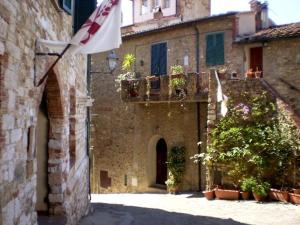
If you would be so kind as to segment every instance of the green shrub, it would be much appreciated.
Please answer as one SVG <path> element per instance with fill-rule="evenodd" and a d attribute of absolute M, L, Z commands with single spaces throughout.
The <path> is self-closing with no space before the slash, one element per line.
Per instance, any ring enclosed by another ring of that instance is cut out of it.
<path fill-rule="evenodd" d="M 258 183 L 257 185 L 252 188 L 252 192 L 263 197 L 266 197 L 267 196 L 270 189 L 270 184 L 267 182 L 261 182 L 263 183 Z"/>
<path fill-rule="evenodd" d="M 253 187 L 255 187 L 257 184 L 257 182 L 255 178 L 251 177 L 249 178 L 245 178 L 242 180 L 241 187 L 242 191 L 247 192 L 251 192 Z"/>

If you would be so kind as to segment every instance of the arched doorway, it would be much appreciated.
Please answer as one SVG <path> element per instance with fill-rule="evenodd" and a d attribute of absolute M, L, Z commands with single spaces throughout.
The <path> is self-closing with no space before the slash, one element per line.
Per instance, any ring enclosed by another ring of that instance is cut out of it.
<path fill-rule="evenodd" d="M 37 140 L 36 152 L 37 162 L 37 193 L 36 210 L 39 215 L 47 215 L 48 213 L 48 171 L 47 173 L 48 167 L 47 157 L 48 153 L 48 148 L 49 136 L 48 138 L 49 130 L 49 122 L 47 110 L 47 103 L 44 95 L 41 104 L 39 108 L 37 123 L 37 131 L 38 131 L 36 136 Z"/>
<path fill-rule="evenodd" d="M 68 136 L 68 132 L 64 132 L 64 128 L 68 125 L 67 120 L 64 115 L 62 92 L 55 72 L 51 71 L 48 76 L 47 82 L 40 94 L 40 103 L 36 110 L 37 111 L 36 138 L 36 150 L 37 172 L 36 195 L 36 210 L 38 214 L 38 224 L 40 225 L 45 224 L 50 218 L 47 216 L 51 216 L 51 220 L 65 220 L 65 216 L 58 213 L 61 212 L 55 209 L 63 209 L 63 202 L 55 198 L 51 198 L 51 195 L 57 195 L 58 194 L 63 195 L 63 184 L 66 179 L 54 179 L 54 177 L 63 177 L 63 163 L 68 159 L 65 153 L 68 146 L 67 140 Z"/>
<path fill-rule="evenodd" d="M 167 163 L 166 165 L 167 157 L 167 145 L 164 139 L 161 139 L 157 142 L 156 147 L 156 184 L 166 185 L 165 184 L 166 179 L 167 181 Z"/>

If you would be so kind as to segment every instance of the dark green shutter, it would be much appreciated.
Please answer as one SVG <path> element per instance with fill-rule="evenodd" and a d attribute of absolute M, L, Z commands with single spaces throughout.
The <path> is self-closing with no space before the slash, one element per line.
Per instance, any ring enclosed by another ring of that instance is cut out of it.
<path fill-rule="evenodd" d="M 218 33 L 216 34 L 210 34 L 206 35 L 206 65 L 210 66 L 219 65 L 223 65 L 224 63 L 224 33 Z"/>
<path fill-rule="evenodd" d="M 87 20 L 94 11 L 96 9 L 97 1 L 98 0 L 74 0 L 74 18 L 73 25 L 74 23 L 73 30 L 75 34 Z"/>
<path fill-rule="evenodd" d="M 167 74 L 167 44 L 165 43 L 161 43 L 153 45 L 152 44 L 151 51 L 151 75 L 157 75 L 155 76 L 163 75 Z"/>
<path fill-rule="evenodd" d="M 217 33 L 219 34 L 215 34 L 216 44 L 216 59 L 215 64 L 218 65 L 223 65 L 224 63 L 224 33 Z"/>
<path fill-rule="evenodd" d="M 72 14 L 72 0 L 59 0 L 59 4 L 61 8 L 65 11 L 70 14 Z"/>
<path fill-rule="evenodd" d="M 207 35 L 206 38 L 206 64 L 209 65 L 214 65 L 214 35 Z"/>
<path fill-rule="evenodd" d="M 159 45 L 155 44 L 156 45 L 152 45 L 151 50 L 151 75 L 159 75 Z"/>
<path fill-rule="evenodd" d="M 159 75 L 166 75 L 167 73 L 167 44 L 165 43 L 161 43 L 160 46 L 159 60 L 160 60 L 159 64 L 160 72 L 159 70 Z"/>

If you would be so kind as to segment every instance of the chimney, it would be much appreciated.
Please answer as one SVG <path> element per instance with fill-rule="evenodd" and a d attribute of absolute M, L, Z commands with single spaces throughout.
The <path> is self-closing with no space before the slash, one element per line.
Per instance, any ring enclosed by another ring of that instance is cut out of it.
<path fill-rule="evenodd" d="M 255 19 L 256 27 L 256 31 L 258 31 L 262 29 L 268 28 L 269 26 L 268 9 L 268 4 L 267 2 L 261 3 L 260 1 L 256 0 L 252 0 L 249 2 L 250 6 L 252 12 L 255 12 Z"/>

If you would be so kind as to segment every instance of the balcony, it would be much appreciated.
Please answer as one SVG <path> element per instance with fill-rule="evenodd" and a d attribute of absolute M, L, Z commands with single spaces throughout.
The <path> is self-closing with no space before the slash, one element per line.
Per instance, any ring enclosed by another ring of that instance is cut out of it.
<path fill-rule="evenodd" d="M 208 74 L 204 73 L 198 74 L 193 73 L 186 75 L 178 75 L 142 78 L 130 80 L 123 80 L 121 83 L 121 97 L 122 101 L 126 102 L 139 103 L 151 103 L 174 102 L 178 102 L 182 101 L 187 102 L 206 102 L 208 94 Z M 174 85 L 170 85 L 173 79 L 177 78 L 182 78 L 184 81 L 184 86 L 179 89 L 175 88 L 174 89 Z"/>

